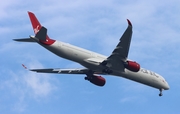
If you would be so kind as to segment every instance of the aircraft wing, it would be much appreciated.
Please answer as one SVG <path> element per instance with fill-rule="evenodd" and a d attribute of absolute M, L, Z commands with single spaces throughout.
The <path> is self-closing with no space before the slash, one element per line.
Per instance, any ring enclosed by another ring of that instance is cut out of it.
<path fill-rule="evenodd" d="M 23 42 L 37 42 L 31 38 L 23 38 L 21 39 L 13 39 L 14 41 Z"/>
<path fill-rule="evenodd" d="M 100 64 L 107 66 L 109 68 L 119 70 L 124 70 L 124 65 L 121 63 L 125 62 L 128 56 L 129 49 L 132 35 L 132 26 L 131 22 L 127 19 L 128 23 L 128 26 L 126 30 L 120 39 L 120 41 L 116 47 L 113 51 L 111 55 L 105 60 Z"/>
<path fill-rule="evenodd" d="M 90 70 L 85 68 L 83 69 L 58 69 L 60 68 L 55 69 L 49 68 L 51 69 L 30 69 L 28 70 L 33 71 L 39 73 L 50 73 L 65 74 L 86 74 L 90 73 Z M 94 74 L 104 74 L 104 73 L 96 71 L 93 71 Z"/>

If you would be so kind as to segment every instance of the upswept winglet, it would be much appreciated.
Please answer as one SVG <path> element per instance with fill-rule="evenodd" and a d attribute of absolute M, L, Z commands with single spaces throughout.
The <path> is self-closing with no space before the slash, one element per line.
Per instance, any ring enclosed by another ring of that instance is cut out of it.
<path fill-rule="evenodd" d="M 27 69 L 27 67 L 23 64 L 22 63 L 23 68 Z"/>
<path fill-rule="evenodd" d="M 132 26 L 132 24 L 129 19 L 127 19 L 129 27 L 130 26 Z"/>

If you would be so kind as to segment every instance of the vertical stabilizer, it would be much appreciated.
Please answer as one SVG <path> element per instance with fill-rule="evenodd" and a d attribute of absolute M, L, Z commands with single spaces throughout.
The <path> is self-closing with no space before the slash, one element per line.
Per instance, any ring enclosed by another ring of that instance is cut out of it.
<path fill-rule="evenodd" d="M 33 28 L 35 34 L 37 34 L 37 33 L 41 28 L 42 27 L 35 15 L 31 12 L 28 12 L 29 17 Z"/>
<path fill-rule="evenodd" d="M 42 26 L 34 14 L 34 13 L 28 11 L 28 13 L 35 35 L 37 35 L 39 31 L 41 30 L 42 33 L 42 30 L 44 31 L 46 28 L 43 27 L 43 28 L 42 28 Z M 42 38 L 41 37 L 38 37 L 40 43 L 40 42 L 46 45 L 50 45 L 53 44 L 56 41 L 49 38 L 49 36 L 47 35 L 47 29 L 46 32 L 43 32 L 46 33 L 45 35 L 45 37 Z M 41 28 L 43 29 L 41 30 Z M 42 36 L 42 35 L 41 36 Z"/>

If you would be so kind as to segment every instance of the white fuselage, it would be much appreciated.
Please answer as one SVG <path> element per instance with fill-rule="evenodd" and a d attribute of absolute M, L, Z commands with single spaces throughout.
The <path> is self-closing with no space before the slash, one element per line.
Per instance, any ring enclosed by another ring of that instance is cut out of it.
<path fill-rule="evenodd" d="M 56 41 L 51 45 L 47 45 L 39 44 L 41 45 L 50 51 L 57 55 L 61 57 L 78 63 L 82 65 L 87 68 L 91 69 L 95 71 L 97 70 L 102 71 L 103 69 L 104 68 L 100 65 L 99 64 L 104 61 L 107 57 L 103 55 L 81 48 L 71 45 L 70 44 L 58 41 Z M 162 89 L 166 90 L 169 89 L 169 85 L 168 84 L 163 77 L 158 74 L 148 70 L 142 68 L 137 72 L 133 72 L 127 69 L 126 68 L 124 72 L 121 71 L 113 70 L 113 72 L 111 75 L 123 77 L 140 83 L 153 87 L 158 89 Z"/>

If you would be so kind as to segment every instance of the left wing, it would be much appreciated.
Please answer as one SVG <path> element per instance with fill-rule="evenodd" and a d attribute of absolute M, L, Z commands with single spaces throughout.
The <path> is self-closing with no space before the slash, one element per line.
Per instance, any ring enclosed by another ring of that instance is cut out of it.
<path fill-rule="evenodd" d="M 91 73 L 96 74 L 104 74 L 104 73 L 96 71 L 91 71 L 88 69 L 58 69 L 60 68 L 55 69 L 49 68 L 51 69 L 30 69 L 28 70 L 33 71 L 39 73 L 50 73 L 65 74 L 87 74 Z"/>

